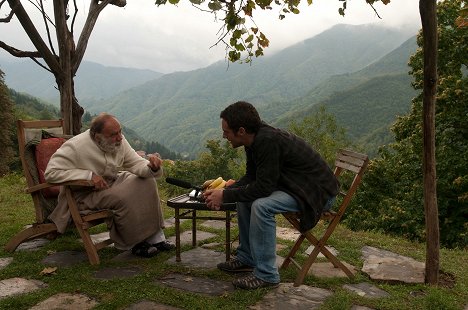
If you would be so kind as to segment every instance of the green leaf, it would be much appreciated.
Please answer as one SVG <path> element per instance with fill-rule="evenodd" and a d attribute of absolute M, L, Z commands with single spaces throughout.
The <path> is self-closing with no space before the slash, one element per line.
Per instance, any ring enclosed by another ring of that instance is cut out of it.
<path fill-rule="evenodd" d="M 209 3 L 208 4 L 208 8 L 209 8 L 213 11 L 217 11 L 223 8 L 222 7 L 222 6 L 220 2 L 218 1 L 213 1 Z"/>
<path fill-rule="evenodd" d="M 241 54 L 239 53 L 241 52 L 234 51 L 230 51 L 228 54 L 229 61 L 234 62 L 235 62 L 240 59 Z"/>

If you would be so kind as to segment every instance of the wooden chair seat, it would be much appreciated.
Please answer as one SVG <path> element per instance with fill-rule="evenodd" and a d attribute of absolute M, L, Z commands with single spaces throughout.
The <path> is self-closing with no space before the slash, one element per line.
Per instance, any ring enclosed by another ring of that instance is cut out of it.
<path fill-rule="evenodd" d="M 58 234 L 56 225 L 47 219 L 57 202 L 58 188 L 63 187 L 72 219 L 73 226 L 78 230 L 90 263 L 94 265 L 100 262 L 97 251 L 113 242 L 109 239 L 94 244 L 89 233 L 89 228 L 102 224 L 111 219 L 114 214 L 109 210 L 104 210 L 84 215 L 80 214 L 76 201 L 73 195 L 73 187 L 94 187 L 93 181 L 83 180 L 52 184 L 44 181 L 43 174 L 50 158 L 65 140 L 70 137 L 63 134 L 63 120 L 55 120 L 23 121 L 18 119 L 17 126 L 19 153 L 27 185 L 25 192 L 31 194 L 35 209 L 36 220 L 33 224 L 13 236 L 5 246 L 5 251 L 12 252 L 22 243 L 41 237 L 53 238 Z"/>
<path fill-rule="evenodd" d="M 337 198 L 339 205 L 337 211 L 327 211 L 322 213 L 321 220 L 328 222 L 326 229 L 322 236 L 318 238 L 312 233 L 313 229 L 305 232 L 300 232 L 300 212 L 293 212 L 283 213 L 284 216 L 300 234 L 280 268 L 287 268 L 291 263 L 300 270 L 299 271 L 294 283 L 295 287 L 301 285 L 304 281 L 306 275 L 320 252 L 333 264 L 335 268 L 340 268 L 349 278 L 353 278 L 354 276 L 347 266 L 337 259 L 335 255 L 326 248 L 326 243 L 340 221 L 360 183 L 363 174 L 367 166 L 369 160 L 367 155 L 347 150 L 339 150 L 335 164 L 334 174 L 340 182 L 341 188 Z M 315 246 L 302 265 L 295 259 L 295 255 L 300 248 L 305 239 L 311 244 Z"/>

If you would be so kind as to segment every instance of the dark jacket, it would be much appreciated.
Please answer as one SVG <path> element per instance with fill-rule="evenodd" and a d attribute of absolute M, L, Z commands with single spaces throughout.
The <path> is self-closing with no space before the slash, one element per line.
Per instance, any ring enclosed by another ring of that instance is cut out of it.
<path fill-rule="evenodd" d="M 320 218 L 323 207 L 329 199 L 337 195 L 339 188 L 339 184 L 328 164 L 302 139 L 286 131 L 264 124 L 256 135 L 251 146 L 245 148 L 247 163 L 245 175 L 232 186 L 224 190 L 223 202 L 249 202 L 262 197 L 266 197 L 276 190 L 284 191 L 293 196 L 298 203 L 302 212 L 301 223 L 301 230 L 305 231 L 314 227 Z"/>

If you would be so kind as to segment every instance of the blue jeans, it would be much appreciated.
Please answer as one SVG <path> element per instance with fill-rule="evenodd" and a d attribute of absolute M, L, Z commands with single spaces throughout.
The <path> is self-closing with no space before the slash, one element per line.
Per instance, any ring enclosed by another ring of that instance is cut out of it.
<path fill-rule="evenodd" d="M 280 278 L 278 270 L 276 266 L 276 222 L 275 215 L 284 212 L 295 212 L 300 211 L 297 203 L 295 199 L 287 193 L 280 191 L 276 191 L 267 197 L 260 198 L 252 202 L 237 202 L 237 212 L 240 244 L 237 250 L 237 259 L 244 264 L 254 267 L 253 274 L 258 278 L 264 281 L 274 283 L 280 282 Z"/>

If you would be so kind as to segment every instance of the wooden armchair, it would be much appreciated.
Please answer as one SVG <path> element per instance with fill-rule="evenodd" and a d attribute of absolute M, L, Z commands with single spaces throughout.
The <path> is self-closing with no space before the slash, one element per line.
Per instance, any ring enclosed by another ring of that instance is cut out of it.
<path fill-rule="evenodd" d="M 291 262 L 300 270 L 293 285 L 298 286 L 302 284 L 306 275 L 320 252 L 333 264 L 335 268 L 339 268 L 350 278 L 354 277 L 353 273 L 326 248 L 326 243 L 340 221 L 360 183 L 363 174 L 367 166 L 369 160 L 367 155 L 347 150 L 339 150 L 335 164 L 334 174 L 341 183 L 341 188 L 337 198 L 339 202 L 339 207 L 337 211 L 329 211 L 322 213 L 321 220 L 328 221 L 328 225 L 324 233 L 321 238 L 316 238 L 312 233 L 313 229 L 306 232 L 302 232 L 282 264 L 281 268 L 286 268 Z M 308 240 L 315 247 L 301 266 L 294 258 L 301 245 L 304 240 Z M 282 213 L 288 221 L 300 232 L 299 214 L 295 212 Z"/>
<path fill-rule="evenodd" d="M 56 206 L 60 186 L 63 186 L 74 226 L 79 232 L 90 263 L 94 265 L 99 263 L 98 250 L 112 243 L 110 239 L 94 244 L 89 233 L 89 228 L 104 223 L 106 219 L 112 218 L 113 214 L 109 209 L 85 215 L 81 215 L 74 198 L 72 188 L 78 186 L 93 186 L 92 181 L 82 180 L 53 184 L 45 182 L 44 173 L 48 162 L 55 151 L 70 137 L 63 134 L 63 120 L 55 120 L 23 121 L 18 119 L 17 126 L 17 131 L 19 150 L 19 154 L 27 184 L 26 192 L 31 194 L 35 209 L 36 221 L 30 226 L 21 231 L 11 238 L 5 247 L 5 251 L 12 252 L 22 243 L 40 237 L 57 235 L 57 226 L 47 218 Z"/>

